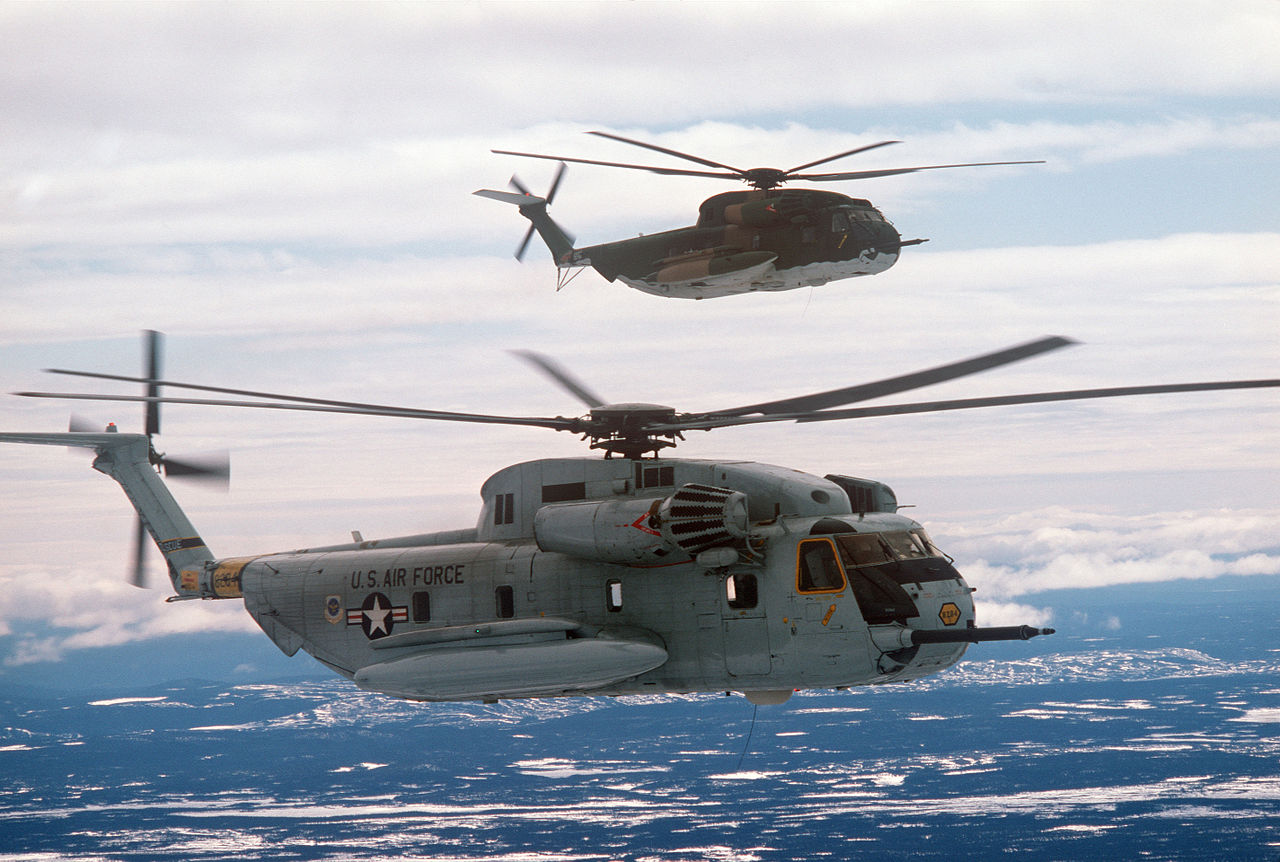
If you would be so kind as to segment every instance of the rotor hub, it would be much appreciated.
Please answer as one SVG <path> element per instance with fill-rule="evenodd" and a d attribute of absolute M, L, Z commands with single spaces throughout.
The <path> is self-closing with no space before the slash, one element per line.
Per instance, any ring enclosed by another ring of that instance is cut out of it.
<path fill-rule="evenodd" d="M 607 458 L 616 455 L 634 459 L 673 446 L 679 435 L 679 431 L 655 431 L 652 426 L 668 424 L 677 419 L 676 409 L 667 406 L 643 403 L 619 403 L 599 406 L 591 409 L 584 433 L 591 439 L 591 448 L 604 450 Z"/>
<path fill-rule="evenodd" d="M 774 168 L 753 168 L 742 172 L 742 179 L 755 189 L 768 190 L 774 188 L 787 181 L 789 172 Z"/>

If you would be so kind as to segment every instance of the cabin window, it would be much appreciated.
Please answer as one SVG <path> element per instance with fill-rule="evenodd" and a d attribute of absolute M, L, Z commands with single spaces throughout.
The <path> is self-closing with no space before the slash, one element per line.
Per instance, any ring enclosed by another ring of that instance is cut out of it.
<path fill-rule="evenodd" d="M 508 619 L 514 617 L 514 599 L 512 586 L 508 585 L 505 585 L 496 587 L 495 592 L 496 614 L 499 619 Z"/>
<path fill-rule="evenodd" d="M 415 592 L 412 596 L 412 604 L 413 618 L 415 623 L 424 623 L 430 621 L 430 600 L 429 593 L 425 592 Z"/>
<path fill-rule="evenodd" d="M 620 580 L 614 579 L 610 579 L 606 585 L 606 606 L 608 611 L 613 612 L 621 611 L 622 607 L 622 584 Z"/>
<path fill-rule="evenodd" d="M 755 574 L 745 573 L 730 575 L 725 581 L 727 602 L 729 607 L 733 609 L 748 609 L 755 608 L 758 603 L 758 582 Z"/>
<path fill-rule="evenodd" d="M 494 524 L 499 525 L 514 524 L 514 493 L 496 494 L 494 500 Z"/>
<path fill-rule="evenodd" d="M 845 583 L 843 570 L 837 560 L 834 547 L 828 539 L 801 541 L 798 550 L 797 586 L 800 592 L 838 592 L 844 589 Z"/>

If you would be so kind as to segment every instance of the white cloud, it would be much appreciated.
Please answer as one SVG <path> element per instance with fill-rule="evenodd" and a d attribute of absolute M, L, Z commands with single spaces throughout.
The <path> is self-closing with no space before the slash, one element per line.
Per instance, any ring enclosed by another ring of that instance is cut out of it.
<path fill-rule="evenodd" d="M 4 567 L 0 569 L 0 620 L 4 620 L 5 634 L 15 637 L 3 660 L 7 666 L 60 660 L 77 651 L 111 647 L 176 634 L 210 632 L 250 632 L 258 629 L 237 601 L 164 603 L 168 589 L 140 590 L 100 571 Z"/>
<path fill-rule="evenodd" d="M 1237 510 L 1160 512 L 1144 515 L 1123 515 L 1052 508 L 1020 513 L 990 521 L 974 519 L 966 523 L 932 523 L 933 533 L 945 537 L 947 551 L 962 561 L 961 570 L 985 594 L 1002 599 L 1060 589 L 1085 589 L 1119 584 L 1214 578 L 1232 575 L 1280 575 L 1280 510 Z"/>
<path fill-rule="evenodd" d="M 441 114 L 462 130 L 563 117 L 592 117 L 606 123 L 646 114 L 679 124 L 697 118 L 757 112 L 766 116 L 839 107 L 861 110 L 889 104 L 969 103 L 982 100 L 1070 102 L 1170 93 L 1265 92 L 1280 83 L 1280 65 L 1271 49 L 1280 38 L 1280 19 L 1271 3 L 1180 3 L 1153 14 L 1142 4 L 863 3 L 844 5 L 602 4 L 568 8 L 551 3 L 303 8 L 249 5 L 67 7 L 19 4 L 5 9 L 7 104 L 18 118 L 44 126 L 76 122 L 68 94 L 83 95 L 88 121 L 108 129 L 145 118 L 158 134 L 218 131 L 219 118 L 230 118 L 229 130 L 267 140 L 394 133 Z M 759 37 L 798 29 L 806 33 L 806 62 L 778 62 L 772 52 L 786 49 Z M 49 56 L 75 57 L 75 63 L 49 62 Z"/>
<path fill-rule="evenodd" d="M 978 626 L 996 626 L 1029 625 L 1035 627 L 1044 627 L 1055 621 L 1052 608 L 1042 608 L 1019 603 L 982 600 L 976 602 L 976 617 Z"/>

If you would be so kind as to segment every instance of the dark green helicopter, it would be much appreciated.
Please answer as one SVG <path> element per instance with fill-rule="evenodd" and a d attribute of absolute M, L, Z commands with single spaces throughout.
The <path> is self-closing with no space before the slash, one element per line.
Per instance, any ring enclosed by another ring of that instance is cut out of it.
<path fill-rule="evenodd" d="M 899 142 L 880 141 L 785 170 L 773 168 L 743 169 L 605 132 L 588 133 L 659 152 L 715 169 L 703 170 L 650 166 L 500 150 L 493 153 L 560 161 L 561 165 L 546 196 L 538 197 L 512 176 L 514 192 L 480 189 L 474 194 L 513 204 L 532 223 L 515 254 L 521 260 L 535 229 L 549 247 L 558 268 L 558 290 L 589 265 L 607 279 L 658 296 L 699 299 L 759 291 L 782 291 L 886 271 L 897 261 L 903 247 L 928 241 L 923 239 L 904 240 L 890 222 L 867 200 L 816 189 L 778 189 L 784 183 L 796 180 L 827 182 L 863 179 L 945 168 L 1033 164 L 1043 161 L 1015 161 L 921 166 L 878 170 L 805 173 L 816 166 Z M 567 162 L 642 170 L 664 175 L 739 179 L 751 186 L 751 190 L 720 193 L 702 202 L 696 225 L 577 249 L 571 236 L 547 214 L 559 186 Z"/>

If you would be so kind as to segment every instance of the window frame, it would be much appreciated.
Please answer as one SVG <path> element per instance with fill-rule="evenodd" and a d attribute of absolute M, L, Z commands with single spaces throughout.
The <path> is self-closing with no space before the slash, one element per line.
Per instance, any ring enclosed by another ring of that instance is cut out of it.
<path fill-rule="evenodd" d="M 847 589 L 849 582 L 839 551 L 834 542 L 829 537 L 808 537 L 803 539 L 797 544 L 795 570 L 795 588 L 797 593 L 804 595 L 833 595 L 842 593 Z M 818 589 L 804 588 L 802 581 L 802 566 L 806 565 L 804 558 L 806 545 L 822 544 L 827 547 L 836 565 L 836 571 L 840 574 L 841 582 L 838 587 L 830 587 Z"/>
<path fill-rule="evenodd" d="M 509 619 L 514 618 L 515 614 L 514 591 L 512 585 L 499 585 L 494 589 L 495 603 L 495 614 L 498 619 Z"/>
<path fill-rule="evenodd" d="M 759 580 L 755 574 L 748 572 L 730 573 L 725 579 L 725 596 L 728 607 L 735 610 L 749 610 L 757 608 L 759 604 Z"/>
<path fill-rule="evenodd" d="M 415 591 L 411 597 L 411 610 L 414 623 L 424 623 L 429 622 L 431 618 L 430 607 L 430 594 L 426 591 Z M 425 614 L 420 614 L 419 610 L 425 610 Z"/>
<path fill-rule="evenodd" d="M 606 581 L 605 590 L 606 607 L 607 611 L 612 613 L 621 612 L 623 606 L 622 585 L 622 581 L 616 578 L 612 578 Z"/>

